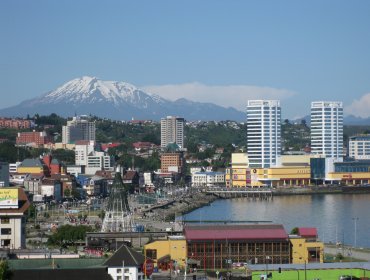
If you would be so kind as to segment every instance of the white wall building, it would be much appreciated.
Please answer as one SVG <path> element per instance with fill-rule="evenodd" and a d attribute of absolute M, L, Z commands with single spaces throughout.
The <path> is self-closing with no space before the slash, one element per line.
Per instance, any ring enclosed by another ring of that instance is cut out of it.
<path fill-rule="evenodd" d="M 24 213 L 26 212 L 30 205 L 24 190 L 21 188 L 0 188 L 0 196 L 4 198 L 4 197 L 8 198 L 5 200 L 1 199 L 0 206 L 0 249 L 7 248 L 12 249 L 16 249 L 25 248 L 26 244 L 26 239 L 25 235 L 26 231 L 26 221 L 24 217 Z"/>
<path fill-rule="evenodd" d="M 95 174 L 97 170 L 98 171 L 102 170 L 109 171 L 114 171 L 114 166 L 113 157 L 107 155 L 103 152 L 95 152 L 92 154 L 87 156 L 87 164 L 85 170 L 85 174 Z"/>
<path fill-rule="evenodd" d="M 184 118 L 169 116 L 165 117 L 167 118 L 162 118 L 161 121 L 161 148 L 166 148 L 168 144 L 172 143 L 176 143 L 181 149 L 184 149 Z"/>
<path fill-rule="evenodd" d="M 88 155 L 94 152 L 95 145 L 95 141 L 89 141 L 85 144 L 76 144 L 75 147 L 75 164 L 77 165 L 81 165 L 86 166 L 88 162 Z"/>
<path fill-rule="evenodd" d="M 336 102 L 318 101 L 311 103 L 311 153 L 314 154 L 322 155 L 329 158 L 337 158 L 339 159 L 343 157 L 343 107 L 342 102 Z"/>
<path fill-rule="evenodd" d="M 9 163 L 9 173 L 17 173 L 17 169 L 18 167 L 21 163 L 22 162 L 18 162 L 14 163 Z"/>
<path fill-rule="evenodd" d="M 65 144 L 69 144 L 79 140 L 91 140 L 95 141 L 95 122 L 90 122 L 85 116 L 82 116 L 78 117 L 73 117 L 73 119 L 69 121 L 67 121 L 67 125 L 62 127 L 62 143 Z"/>
<path fill-rule="evenodd" d="M 145 258 L 143 255 L 124 245 L 118 249 L 114 255 L 109 258 L 104 264 L 108 269 L 108 273 L 112 278 L 114 280 L 140 280 L 144 279 L 143 266 L 145 262 Z M 147 260 L 147 267 L 153 267 L 153 263 Z"/>
<path fill-rule="evenodd" d="M 247 104 L 247 149 L 250 165 L 252 167 L 261 167 L 259 168 L 271 167 L 275 165 L 277 158 L 281 153 L 281 112 L 280 101 L 276 100 L 249 100 Z"/>
<path fill-rule="evenodd" d="M 356 136 L 350 137 L 349 142 L 349 149 L 348 147 L 349 157 L 350 157 L 356 160 L 370 160 L 370 135 L 358 135 L 360 136 Z"/>
<path fill-rule="evenodd" d="M 195 187 L 209 187 L 219 185 L 224 185 L 225 183 L 225 173 L 221 172 L 198 172 L 192 174 L 192 186 Z"/>

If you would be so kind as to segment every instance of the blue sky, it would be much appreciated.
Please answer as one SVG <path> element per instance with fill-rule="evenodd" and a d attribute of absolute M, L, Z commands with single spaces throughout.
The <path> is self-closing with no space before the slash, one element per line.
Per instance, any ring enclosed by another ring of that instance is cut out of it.
<path fill-rule="evenodd" d="M 207 101 L 244 110 L 247 99 L 280 99 L 284 117 L 292 118 L 308 115 L 311 100 L 343 100 L 346 113 L 365 117 L 370 116 L 370 33 L 370 1 L 361 0 L 355 1 L 200 1 L 52 1 L 2 0 L 0 4 L 0 93 L 2 97 L 1 108 L 7 107 L 54 89 L 69 80 L 86 75 L 95 76 L 105 80 L 125 81 L 170 99 L 184 97 L 198 101 Z"/>

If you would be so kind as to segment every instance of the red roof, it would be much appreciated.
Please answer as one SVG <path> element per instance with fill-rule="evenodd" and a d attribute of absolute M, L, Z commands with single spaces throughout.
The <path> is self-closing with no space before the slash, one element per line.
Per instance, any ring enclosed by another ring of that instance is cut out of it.
<path fill-rule="evenodd" d="M 114 148 L 119 146 L 122 144 L 120 143 L 108 143 L 106 144 L 101 144 L 102 150 L 104 151 L 110 148 Z"/>
<path fill-rule="evenodd" d="M 282 225 L 277 225 L 273 224 L 265 225 L 255 224 L 253 225 L 217 225 L 195 226 L 187 226 L 185 229 L 185 236 L 188 241 L 194 240 L 247 240 L 277 240 L 288 239 L 288 235 Z"/>
<path fill-rule="evenodd" d="M 317 237 L 318 233 L 317 235 L 317 229 L 315 228 L 298 228 L 298 234 L 303 237 Z"/>

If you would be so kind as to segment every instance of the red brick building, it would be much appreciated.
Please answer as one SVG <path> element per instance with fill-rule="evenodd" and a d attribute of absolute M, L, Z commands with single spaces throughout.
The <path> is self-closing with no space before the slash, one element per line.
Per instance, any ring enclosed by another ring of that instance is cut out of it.
<path fill-rule="evenodd" d="M 34 131 L 30 132 L 22 132 L 18 133 L 18 135 L 16 139 L 16 144 L 19 145 L 26 145 L 33 144 L 38 146 L 41 145 L 49 143 L 52 143 L 52 137 L 49 136 L 45 133 L 47 132 L 39 132 Z"/>
<path fill-rule="evenodd" d="M 18 119 L 0 118 L 0 127 L 7 128 L 24 129 L 31 128 L 33 124 L 34 123 L 30 120 Z"/>

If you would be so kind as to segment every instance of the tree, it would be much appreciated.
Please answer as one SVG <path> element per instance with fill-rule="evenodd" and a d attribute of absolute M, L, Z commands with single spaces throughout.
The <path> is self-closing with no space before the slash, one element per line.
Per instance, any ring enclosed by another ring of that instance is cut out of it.
<path fill-rule="evenodd" d="M 64 190 L 64 197 L 70 197 L 71 195 L 71 190 L 67 188 L 67 189 Z"/>
<path fill-rule="evenodd" d="M 50 236 L 48 240 L 48 244 L 53 245 L 60 245 L 58 246 L 67 245 L 74 245 L 75 242 L 79 240 L 85 240 L 86 234 L 88 232 L 92 232 L 93 228 L 89 226 L 81 225 L 76 226 L 68 225 L 64 225 L 60 227 L 59 227 L 57 231 L 57 232 Z"/>
<path fill-rule="evenodd" d="M 299 233 L 298 227 L 294 227 L 291 231 L 291 233 L 289 233 L 295 235 Z"/>
<path fill-rule="evenodd" d="M 8 265 L 8 262 L 4 260 L 5 261 L 0 261 L 0 280 L 7 280 L 11 279 L 11 272 Z"/>

